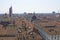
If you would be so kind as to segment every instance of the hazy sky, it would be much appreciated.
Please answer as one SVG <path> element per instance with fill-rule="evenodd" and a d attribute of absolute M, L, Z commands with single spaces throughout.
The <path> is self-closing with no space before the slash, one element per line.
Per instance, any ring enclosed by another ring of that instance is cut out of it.
<path fill-rule="evenodd" d="M 60 0 L 0 0 L 0 13 L 3 13 L 7 12 L 8 14 L 9 7 L 12 6 L 13 8 L 13 12 L 16 13 L 31 12 L 35 12 L 34 11 L 37 13 L 38 12 L 44 12 L 42 13 L 46 12 L 50 12 L 54 11 L 58 12 L 59 11 L 60 13 Z"/>

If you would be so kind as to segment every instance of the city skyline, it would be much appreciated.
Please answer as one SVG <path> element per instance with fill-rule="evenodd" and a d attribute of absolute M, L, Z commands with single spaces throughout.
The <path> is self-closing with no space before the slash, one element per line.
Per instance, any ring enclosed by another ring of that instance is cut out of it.
<path fill-rule="evenodd" d="M 34 12 L 39 13 L 43 12 L 41 13 L 48 13 L 49 11 L 49 13 L 53 11 L 58 12 L 60 12 L 60 7 L 59 3 L 60 5 L 60 0 L 17 0 L 19 1 L 15 0 L 0 0 L 0 13 L 5 13 L 6 12 L 7 14 L 10 7 L 11 5 L 13 9 L 13 13 L 21 13 L 25 12 L 29 13 L 27 12 L 33 13 Z"/>

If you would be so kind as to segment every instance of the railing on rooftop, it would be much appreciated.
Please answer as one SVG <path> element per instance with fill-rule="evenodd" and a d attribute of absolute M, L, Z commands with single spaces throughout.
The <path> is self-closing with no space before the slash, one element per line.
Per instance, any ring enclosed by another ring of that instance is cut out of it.
<path fill-rule="evenodd" d="M 15 37 L 17 35 L 12 34 L 8 34 L 10 35 L 6 34 L 4 35 L 0 35 L 0 37 Z"/>

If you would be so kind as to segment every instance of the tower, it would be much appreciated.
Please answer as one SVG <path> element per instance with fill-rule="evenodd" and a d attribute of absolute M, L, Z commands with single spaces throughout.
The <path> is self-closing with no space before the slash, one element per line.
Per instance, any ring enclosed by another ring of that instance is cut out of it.
<path fill-rule="evenodd" d="M 35 16 L 35 12 L 34 15 L 32 17 L 31 22 L 37 19 L 36 14 Z"/>
<path fill-rule="evenodd" d="M 13 16 L 12 15 L 12 5 L 9 9 L 9 17 Z"/>

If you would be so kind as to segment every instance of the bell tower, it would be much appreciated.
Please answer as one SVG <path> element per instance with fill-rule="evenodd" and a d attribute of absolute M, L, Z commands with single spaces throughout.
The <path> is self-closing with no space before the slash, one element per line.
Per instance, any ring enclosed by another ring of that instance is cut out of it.
<path fill-rule="evenodd" d="M 12 5 L 9 9 L 9 17 L 13 16 L 12 15 Z"/>

